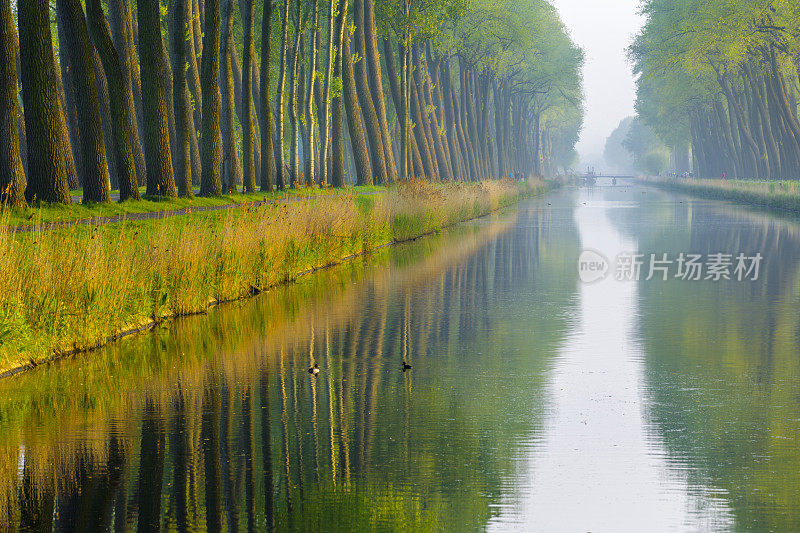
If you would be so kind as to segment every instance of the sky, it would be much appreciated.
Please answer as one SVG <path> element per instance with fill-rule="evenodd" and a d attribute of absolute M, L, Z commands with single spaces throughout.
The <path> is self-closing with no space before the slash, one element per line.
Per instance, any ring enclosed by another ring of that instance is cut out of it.
<path fill-rule="evenodd" d="M 633 75 L 625 54 L 625 49 L 643 24 L 643 18 L 638 15 L 639 0 L 551 0 L 560 13 L 575 42 L 584 49 L 586 60 L 584 71 L 584 88 L 586 95 L 585 105 L 586 109 L 584 125 L 577 148 L 583 166 L 589 163 L 602 166 L 602 154 L 605 140 L 623 118 L 634 114 L 635 89 Z"/>

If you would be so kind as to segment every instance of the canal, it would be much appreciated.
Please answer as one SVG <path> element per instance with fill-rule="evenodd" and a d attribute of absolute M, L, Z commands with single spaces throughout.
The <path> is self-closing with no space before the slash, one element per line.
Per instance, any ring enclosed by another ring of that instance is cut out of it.
<path fill-rule="evenodd" d="M 577 531 L 798 531 L 800 527 L 800 222 L 780 215 L 601 179 L 594 187 L 561 191 L 411 243 L 387 248 L 363 260 L 313 274 L 295 284 L 210 310 L 208 314 L 169 322 L 149 333 L 0 382 L 0 530 L 87 530 L 502 531 L 514 530 Z M 705 262 L 700 281 L 684 275 L 680 258 L 694 254 Z M 728 275 L 712 275 L 711 264 L 719 254 L 731 254 Z M 738 255 L 761 258 L 756 270 L 736 271 Z M 600 267 L 591 283 L 579 269 L 587 255 Z M 624 267 L 627 258 L 642 261 L 639 272 Z"/>

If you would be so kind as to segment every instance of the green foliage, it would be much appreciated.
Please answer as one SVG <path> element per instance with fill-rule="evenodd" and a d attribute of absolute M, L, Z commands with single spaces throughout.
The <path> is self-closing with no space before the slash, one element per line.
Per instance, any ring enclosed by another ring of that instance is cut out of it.
<path fill-rule="evenodd" d="M 336 98 L 341 97 L 343 93 L 343 82 L 341 77 L 337 76 L 331 79 L 330 90 L 330 98 Z"/>
<path fill-rule="evenodd" d="M 643 0 L 642 12 L 646 19 L 645 25 L 627 51 L 637 77 L 637 113 L 646 124 L 653 128 L 665 144 L 672 148 L 685 147 L 691 142 L 689 127 L 692 112 L 709 110 L 721 97 L 726 82 L 735 88 L 742 83 L 740 77 L 746 66 L 766 73 L 773 68 L 766 63 L 770 52 L 778 53 L 779 74 L 797 81 L 797 65 L 800 58 L 800 4 L 786 0 Z"/>
<path fill-rule="evenodd" d="M 663 150 L 651 150 L 645 154 L 642 158 L 637 161 L 637 167 L 644 171 L 650 175 L 658 175 L 666 169 L 669 162 L 669 153 Z"/>

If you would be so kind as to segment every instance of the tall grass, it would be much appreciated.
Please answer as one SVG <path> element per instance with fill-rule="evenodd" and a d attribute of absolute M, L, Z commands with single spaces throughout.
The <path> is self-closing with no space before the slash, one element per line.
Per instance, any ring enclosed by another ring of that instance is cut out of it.
<path fill-rule="evenodd" d="M 762 181 L 740 180 L 665 178 L 650 177 L 643 179 L 646 183 L 706 198 L 731 201 L 740 203 L 770 207 L 792 211 L 796 213 L 800 212 L 800 181 Z"/>
<path fill-rule="evenodd" d="M 386 194 L 362 197 L 349 194 L 157 220 L 69 228 L 18 234 L 0 233 L 0 373 L 41 362 L 60 355 L 101 346 L 115 336 L 151 325 L 168 317 L 202 312 L 214 303 L 240 298 L 295 279 L 302 272 L 336 263 L 352 255 L 367 252 L 383 244 L 411 239 L 489 212 L 516 200 L 520 195 L 541 192 L 548 186 L 540 181 L 521 185 L 511 181 L 494 181 L 475 184 L 433 184 L 412 181 L 390 189 Z"/>

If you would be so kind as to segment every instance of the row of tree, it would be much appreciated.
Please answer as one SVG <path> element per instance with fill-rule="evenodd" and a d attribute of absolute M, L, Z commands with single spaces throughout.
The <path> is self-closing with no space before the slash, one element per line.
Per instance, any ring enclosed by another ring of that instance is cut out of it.
<path fill-rule="evenodd" d="M 307 184 L 344 185 L 352 175 L 358 184 L 387 183 L 409 175 L 450 180 L 475 180 L 495 175 L 547 173 L 556 164 L 570 161 L 581 120 L 581 51 L 572 43 L 554 8 L 544 0 L 509 1 L 481 0 L 469 5 L 459 0 L 352 0 L 264 0 L 167 0 L 167 6 L 156 0 L 85 1 L 56 0 L 54 23 L 47 0 L 18 1 L 15 13 L 9 0 L 0 4 L 0 87 L 0 187 L 4 203 L 17 205 L 34 200 L 70 203 L 70 189 L 82 185 L 84 202 L 110 201 L 110 188 L 118 188 L 121 200 L 138 198 L 141 184 L 150 196 L 190 196 L 196 183 L 204 196 L 236 191 L 240 183 L 246 192 Z"/>
<path fill-rule="evenodd" d="M 786 0 L 647 0 L 642 4 L 646 23 L 628 51 L 638 77 L 637 112 L 644 122 L 651 126 L 671 149 L 685 153 L 690 145 L 695 173 L 703 176 L 727 176 L 765 179 L 800 178 L 800 125 L 797 102 L 800 59 L 800 4 Z"/>
<path fill-rule="evenodd" d="M 673 152 L 664 144 L 652 128 L 646 124 L 637 116 L 629 116 L 622 120 L 617 127 L 606 140 L 603 156 L 605 162 L 613 168 L 615 172 L 624 173 L 642 172 L 651 175 L 657 175 L 670 168 L 677 168 L 688 169 L 688 152 L 684 150 Z M 678 159 L 684 155 L 684 160 Z M 671 156 L 675 158 L 671 162 Z"/>

